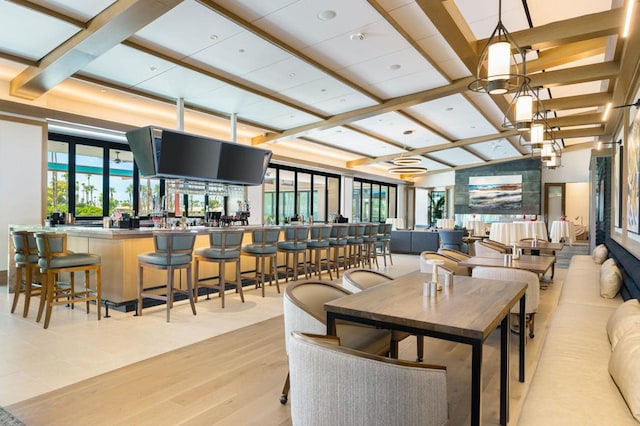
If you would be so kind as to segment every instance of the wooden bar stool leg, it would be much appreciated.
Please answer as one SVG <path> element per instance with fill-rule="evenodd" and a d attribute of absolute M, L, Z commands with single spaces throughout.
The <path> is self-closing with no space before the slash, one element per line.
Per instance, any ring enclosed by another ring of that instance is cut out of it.
<path fill-rule="evenodd" d="M 11 313 L 14 313 L 16 308 L 20 293 L 22 292 L 22 271 L 23 267 L 16 267 L 16 284 L 14 290 L 14 295 L 12 304 Z"/>
<path fill-rule="evenodd" d="M 221 307 L 224 308 L 225 306 L 225 265 L 222 261 L 219 264 L 219 297 L 221 297 Z"/>
<path fill-rule="evenodd" d="M 170 322 L 170 311 L 173 306 L 173 289 L 174 271 L 172 267 L 167 267 L 167 277 L 166 292 L 167 290 L 166 299 L 166 318 L 167 322 Z"/>
<path fill-rule="evenodd" d="M 262 290 L 262 297 L 265 297 L 265 270 L 266 272 L 265 265 L 265 256 L 260 256 L 260 279 Z M 258 263 L 258 258 L 256 258 L 256 263 Z M 270 284 L 271 284 L 271 279 L 269 280 Z"/>
<path fill-rule="evenodd" d="M 85 297 L 88 297 L 89 293 L 90 285 L 89 287 L 90 281 L 90 271 L 86 269 L 85 274 L 85 293 L 86 291 Z M 86 300 L 86 313 L 89 314 L 90 312 L 90 300 Z"/>
<path fill-rule="evenodd" d="M 243 289 L 241 276 L 240 271 L 240 259 L 239 259 L 235 262 L 236 264 L 236 287 L 240 295 L 242 303 L 244 303 L 245 302 L 243 293 Z M 264 288 L 264 282 L 263 284 L 263 290 Z"/>
<path fill-rule="evenodd" d="M 186 269 L 187 273 L 186 279 L 187 281 L 187 286 L 188 296 L 192 311 L 193 315 L 196 315 L 194 292 L 191 276 L 191 265 L 189 264 Z"/>
<path fill-rule="evenodd" d="M 48 270 L 47 271 L 47 297 L 45 317 L 44 328 L 47 329 L 49 325 L 52 309 L 53 299 L 55 288 L 55 275 Z"/>
<path fill-rule="evenodd" d="M 270 286 L 271 284 L 271 278 L 273 277 L 275 281 L 278 294 L 279 293 L 280 293 L 279 281 L 277 275 L 274 276 L 274 270 L 276 275 L 277 273 L 277 255 L 272 255 L 271 258 L 270 279 Z"/>
<path fill-rule="evenodd" d="M 142 295 L 143 289 L 143 267 L 139 263 L 138 268 L 138 296 L 137 311 L 137 315 L 140 316 L 142 315 L 143 299 Z"/>
<path fill-rule="evenodd" d="M 25 287 L 25 301 L 23 311 L 23 317 L 27 318 L 30 305 L 30 300 L 32 295 L 33 287 L 32 288 L 33 280 L 33 268 L 27 265 L 25 273 L 26 278 Z"/>
<path fill-rule="evenodd" d="M 97 306 L 98 320 L 101 320 L 101 266 L 100 264 L 96 270 L 96 292 L 97 300 L 96 304 Z"/>

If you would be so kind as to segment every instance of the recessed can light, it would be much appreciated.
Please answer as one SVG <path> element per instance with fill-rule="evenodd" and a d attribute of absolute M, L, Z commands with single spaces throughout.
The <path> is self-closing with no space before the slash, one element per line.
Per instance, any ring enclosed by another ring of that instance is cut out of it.
<path fill-rule="evenodd" d="M 210 37 L 210 39 L 214 41 L 218 39 L 218 36 L 214 34 L 211 34 Z"/>
<path fill-rule="evenodd" d="M 355 33 L 350 35 L 350 39 L 353 41 L 361 41 L 365 39 L 365 37 L 364 33 Z"/>
<path fill-rule="evenodd" d="M 452 107 L 449 107 L 445 108 L 445 111 L 452 111 L 455 109 Z"/>
<path fill-rule="evenodd" d="M 393 64 L 389 66 L 389 69 L 395 71 L 395 70 L 399 70 L 401 67 L 401 65 L 399 64 Z"/>
<path fill-rule="evenodd" d="M 318 19 L 319 19 L 323 21 L 327 21 L 335 18 L 337 14 L 335 11 L 331 10 L 326 10 L 321 12 L 317 14 Z"/>

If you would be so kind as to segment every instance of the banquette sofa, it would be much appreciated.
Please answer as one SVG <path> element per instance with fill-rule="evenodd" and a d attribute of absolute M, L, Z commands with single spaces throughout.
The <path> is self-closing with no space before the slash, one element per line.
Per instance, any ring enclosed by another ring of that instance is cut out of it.
<path fill-rule="evenodd" d="M 557 308 L 551 320 L 547 336 L 518 420 L 519 425 L 637 425 L 640 419 L 640 306 L 637 299 L 640 280 L 640 262 L 615 241 L 607 238 L 606 245 L 597 246 L 592 255 L 574 255 L 567 271 Z"/>

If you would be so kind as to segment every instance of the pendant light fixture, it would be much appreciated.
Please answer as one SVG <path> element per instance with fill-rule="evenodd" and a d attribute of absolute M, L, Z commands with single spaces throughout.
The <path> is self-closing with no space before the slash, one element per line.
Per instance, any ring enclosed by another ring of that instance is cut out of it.
<path fill-rule="evenodd" d="M 396 158 L 391 161 L 394 166 L 386 170 L 392 174 L 417 175 L 426 174 L 428 170 L 426 167 L 421 166 L 422 161 L 419 157 L 413 156 L 402 156 Z M 406 145 L 406 139 L 413 133 L 413 130 L 405 130 L 403 133 Z M 406 146 L 403 148 L 407 149 Z"/>
<path fill-rule="evenodd" d="M 501 18 L 501 6 L 502 0 L 499 0 L 498 17 L 498 22 L 478 60 L 476 78 L 468 87 L 471 91 L 493 94 L 515 93 L 525 82 L 531 81 L 525 74 L 520 72 L 520 65 L 525 61 L 523 52 L 503 24 Z"/>

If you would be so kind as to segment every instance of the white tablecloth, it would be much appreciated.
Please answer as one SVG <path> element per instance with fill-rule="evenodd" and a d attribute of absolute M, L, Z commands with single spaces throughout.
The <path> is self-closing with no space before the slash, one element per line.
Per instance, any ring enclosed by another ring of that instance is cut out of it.
<path fill-rule="evenodd" d="M 571 246 L 575 239 L 575 230 L 572 221 L 553 221 L 551 227 L 550 234 L 552 242 L 557 243 L 563 239 Z"/>
<path fill-rule="evenodd" d="M 519 225 L 515 223 L 509 223 L 495 222 L 497 223 L 492 223 L 489 237 L 491 240 L 498 241 L 504 244 L 509 245 L 520 240 L 523 236 L 524 227 Z"/>
<path fill-rule="evenodd" d="M 517 221 L 513 223 L 515 223 L 522 227 L 522 238 L 533 238 L 535 234 L 537 239 L 548 241 L 548 237 L 546 225 L 543 221 Z"/>
<path fill-rule="evenodd" d="M 482 236 L 482 237 L 486 236 L 485 224 L 483 221 L 479 220 L 466 220 L 465 223 L 465 228 L 470 231 L 472 237 L 473 236 Z"/>
<path fill-rule="evenodd" d="M 387 218 L 386 221 L 387 224 L 392 224 L 392 230 L 402 229 L 406 229 L 405 228 L 404 220 L 401 218 Z"/>
<path fill-rule="evenodd" d="M 436 226 L 437 228 L 444 229 L 454 229 L 455 225 L 455 220 L 453 219 L 437 219 Z"/>

